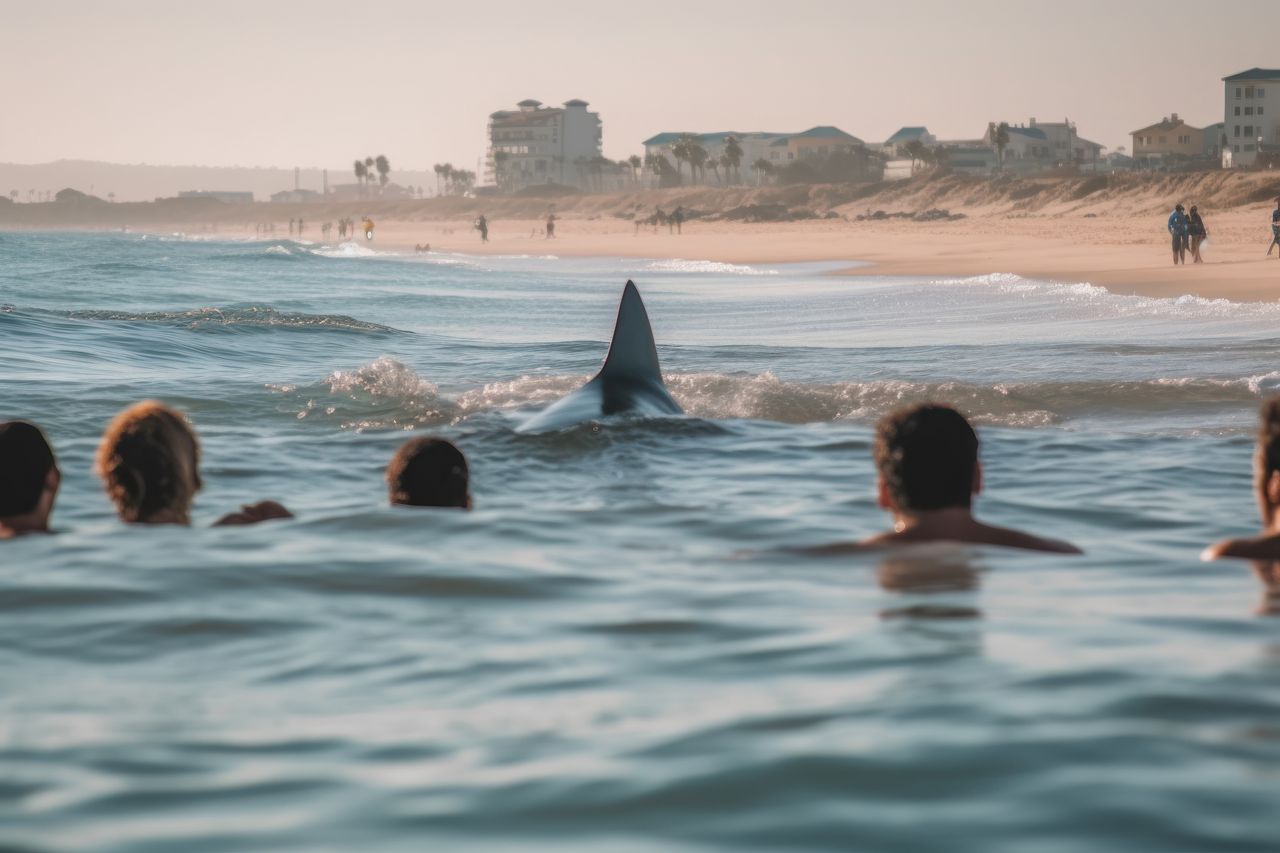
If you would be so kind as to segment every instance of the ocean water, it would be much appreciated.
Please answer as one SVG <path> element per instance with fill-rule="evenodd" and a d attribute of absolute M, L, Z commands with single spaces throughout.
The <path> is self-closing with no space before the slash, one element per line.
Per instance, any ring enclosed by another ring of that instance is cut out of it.
<path fill-rule="evenodd" d="M 198 240 L 152 235 L 0 234 L 0 418 L 29 417 L 48 430 L 65 473 L 52 536 L 0 543 L 0 849 L 31 851 L 668 850 L 1275 851 L 1280 844 L 1280 622 L 1247 564 L 1197 562 L 1206 542 L 1256 529 L 1248 464 L 1257 405 L 1280 388 L 1280 304 L 1144 298 L 1002 275 L 950 281 L 836 278 L 822 266 L 745 267 L 701 262 L 374 253 L 362 246 Z M 954 548 L 824 559 L 751 552 L 865 536 L 887 523 L 874 504 L 870 443 L 873 420 L 896 405 L 924 398 L 955 402 L 979 423 L 988 482 L 981 515 L 1080 543 L 1084 558 Z M 89 468 L 101 428 L 124 405 L 154 396 L 188 411 L 203 441 L 205 482 L 192 529 L 128 529 L 117 523 Z M 635 279 L 649 307 L 669 385 L 689 416 L 653 421 L 612 420 L 539 436 L 514 432 L 521 416 L 569 391 L 598 367 L 626 278 Z M 401 440 L 423 430 L 454 438 L 471 458 L 476 510 L 469 514 L 388 509 L 381 470 Z M 299 519 L 249 528 L 209 529 L 216 516 L 260 497 L 283 500 Z"/>

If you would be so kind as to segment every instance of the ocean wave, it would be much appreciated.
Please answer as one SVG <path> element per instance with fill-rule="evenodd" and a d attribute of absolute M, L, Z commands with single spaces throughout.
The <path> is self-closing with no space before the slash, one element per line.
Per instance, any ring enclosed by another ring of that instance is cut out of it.
<path fill-rule="evenodd" d="M 1174 377 L 1114 382 L 976 383 L 884 380 L 813 383 L 783 381 L 770 372 L 753 375 L 706 372 L 668 373 L 665 378 L 669 390 L 690 417 L 709 420 L 755 420 L 797 424 L 845 421 L 871 423 L 899 406 L 934 400 L 957 406 L 978 424 L 1019 428 L 1043 427 L 1091 416 L 1119 417 L 1196 411 L 1256 404 L 1263 397 L 1280 391 L 1280 371 L 1237 378 Z M 529 375 L 490 383 L 447 397 L 435 385 L 401 362 L 385 356 L 359 368 L 334 372 L 321 383 L 304 387 L 272 385 L 268 387 L 291 398 L 282 406 L 300 418 L 337 420 L 343 429 L 389 429 L 455 423 L 482 412 L 520 410 L 545 406 L 571 392 L 588 379 L 588 375 Z"/>
<path fill-rule="evenodd" d="M 761 268 L 745 265 L 703 260 L 691 260 L 675 258 L 651 261 L 645 269 L 657 272 L 673 272 L 677 273 L 758 276 L 775 276 L 780 274 L 778 270 Z"/>
<path fill-rule="evenodd" d="M 1167 317 L 1189 319 L 1235 319 L 1243 317 L 1274 318 L 1280 314 L 1280 302 L 1237 302 L 1224 298 L 1211 298 L 1188 294 L 1171 297 L 1155 297 L 1118 293 L 1104 287 L 1085 282 L 1056 282 L 1032 280 L 1012 273 L 993 273 L 979 276 L 931 279 L 930 284 L 987 291 L 1000 296 L 1026 298 L 1042 298 L 1062 305 L 1104 308 L 1121 317 Z"/>
<path fill-rule="evenodd" d="M 379 333 L 391 333 L 399 331 L 391 327 L 360 320 L 344 315 L 310 314 L 279 311 L 268 306 L 243 306 L 226 308 L 204 307 L 181 311 L 159 312 L 137 312 L 102 310 L 83 310 L 67 312 L 65 316 L 74 319 L 99 321 L 149 323 L 184 326 L 194 330 L 228 327 L 260 327 L 313 329 L 317 328 Z"/>

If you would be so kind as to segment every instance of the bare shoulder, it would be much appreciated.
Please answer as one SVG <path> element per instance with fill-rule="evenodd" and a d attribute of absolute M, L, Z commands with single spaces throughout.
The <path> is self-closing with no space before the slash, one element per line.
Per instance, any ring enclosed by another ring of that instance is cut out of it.
<path fill-rule="evenodd" d="M 215 522 L 214 526 L 247 525 L 275 519 L 290 519 L 294 518 L 293 514 L 286 508 L 278 502 L 268 500 L 242 506 L 240 510 L 226 515 Z"/>
<path fill-rule="evenodd" d="M 1210 561 L 1225 558 L 1238 558 L 1260 560 L 1280 560 L 1280 534 L 1254 538 L 1226 539 L 1209 546 L 1201 554 L 1201 560 Z"/>
<path fill-rule="evenodd" d="M 1076 555 L 1083 554 L 1082 549 L 1066 541 L 1043 537 L 1012 529 L 983 525 L 985 535 L 982 543 L 1004 547 L 1043 552 Z"/>

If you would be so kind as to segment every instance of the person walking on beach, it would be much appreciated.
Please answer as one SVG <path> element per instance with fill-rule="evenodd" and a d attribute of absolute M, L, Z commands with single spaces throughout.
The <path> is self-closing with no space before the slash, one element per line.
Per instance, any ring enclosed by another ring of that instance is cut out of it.
<path fill-rule="evenodd" d="M 1271 227 L 1273 239 L 1268 249 L 1267 255 L 1270 256 L 1272 247 L 1273 248 L 1280 244 L 1280 196 L 1276 200 L 1276 207 L 1271 216 Z M 1276 255 L 1280 260 L 1280 252 Z"/>
<path fill-rule="evenodd" d="M 481 237 L 482 243 L 488 243 L 488 223 L 486 217 L 481 213 L 475 221 L 474 225 L 475 229 L 479 231 Z"/>
<path fill-rule="evenodd" d="M 554 212 L 550 212 L 547 217 L 545 231 L 545 239 L 550 239 L 555 238 L 555 227 L 556 217 Z"/>
<path fill-rule="evenodd" d="M 1200 251 L 1202 244 L 1208 237 L 1205 225 L 1196 205 L 1192 205 L 1188 217 L 1188 227 L 1190 239 L 1190 246 L 1193 262 L 1198 264 L 1203 262 Z"/>
<path fill-rule="evenodd" d="M 1185 263 L 1185 258 L 1188 230 L 1188 222 L 1183 205 L 1178 203 L 1169 218 L 1167 226 L 1172 239 L 1173 264 Z"/>
<path fill-rule="evenodd" d="M 302 235 L 304 227 L 302 218 L 298 218 L 297 223 L 297 233 L 299 237 Z"/>
<path fill-rule="evenodd" d="M 681 235 L 682 231 L 682 224 L 685 218 L 685 214 L 682 206 L 677 206 L 671 217 L 674 224 L 676 233 Z"/>

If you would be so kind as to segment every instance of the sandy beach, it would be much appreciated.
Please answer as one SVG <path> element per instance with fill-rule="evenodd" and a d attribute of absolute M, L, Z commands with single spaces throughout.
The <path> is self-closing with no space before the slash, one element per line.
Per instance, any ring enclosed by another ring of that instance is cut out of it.
<path fill-rule="evenodd" d="M 1280 262 L 1275 251 L 1267 258 L 1270 205 L 1256 205 L 1205 216 L 1211 236 L 1201 253 L 1206 263 L 1174 267 L 1163 215 L 1098 216 L 1093 218 L 974 216 L 961 220 L 923 223 L 899 220 L 868 222 L 831 220 L 779 223 L 688 222 L 680 235 L 643 226 L 637 234 L 634 223 L 618 220 L 560 219 L 555 239 L 544 239 L 539 220 L 490 220 L 490 242 L 482 244 L 470 220 L 435 222 L 376 221 L 374 247 L 408 249 L 425 242 L 434 250 L 487 254 L 538 254 L 672 258 L 751 264 L 860 260 L 869 264 L 842 270 L 848 275 L 893 275 L 947 278 L 1003 273 L 1059 282 L 1095 284 L 1119 293 L 1163 297 L 1189 295 L 1245 301 L 1268 301 L 1280 298 Z"/>

